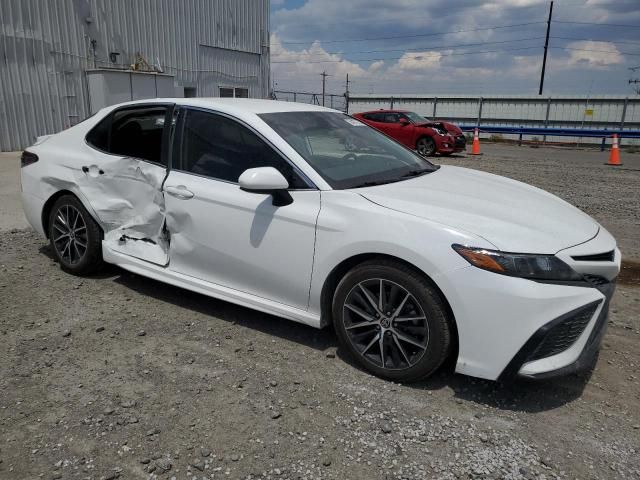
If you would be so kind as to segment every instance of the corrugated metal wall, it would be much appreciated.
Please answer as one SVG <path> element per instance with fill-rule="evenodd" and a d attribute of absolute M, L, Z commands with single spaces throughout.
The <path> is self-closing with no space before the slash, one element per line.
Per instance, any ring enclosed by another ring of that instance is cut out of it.
<path fill-rule="evenodd" d="M 0 139 L 0 151 L 17 150 L 31 144 L 36 136 L 57 132 L 86 118 L 90 111 L 85 69 L 111 67 L 124 68 L 133 62 L 138 52 L 152 65 L 160 65 L 165 74 L 175 75 L 177 87 L 197 88 L 197 95 L 218 96 L 218 86 L 248 87 L 251 96 L 267 98 L 269 94 L 269 0 L 59 0 L 53 1 L 31 0 L 0 0 Z M 115 65 L 110 61 L 109 52 L 119 52 Z"/>
<path fill-rule="evenodd" d="M 353 113 L 384 108 L 392 108 L 411 110 L 427 117 L 436 118 L 466 125 L 475 124 L 496 126 L 527 126 L 567 128 L 619 129 L 623 123 L 624 110 L 624 128 L 633 129 L 640 129 L 640 96 L 552 96 L 548 97 L 532 96 L 502 96 L 496 95 L 480 97 L 468 95 L 445 95 L 441 96 L 429 95 L 393 95 L 352 94 L 349 99 L 349 113 Z M 546 140 L 564 142 L 578 140 L 573 137 L 556 137 L 548 136 Z M 582 138 L 586 142 L 600 143 L 601 139 L 594 138 Z M 626 143 L 637 143 L 637 140 L 627 140 Z"/>

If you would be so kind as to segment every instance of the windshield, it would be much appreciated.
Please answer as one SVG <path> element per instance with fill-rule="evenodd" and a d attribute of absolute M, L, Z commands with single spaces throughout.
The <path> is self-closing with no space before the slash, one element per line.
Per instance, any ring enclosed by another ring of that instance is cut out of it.
<path fill-rule="evenodd" d="M 416 123 L 420 123 L 429 122 L 429 119 L 425 118 L 426 117 L 421 116 L 414 112 L 403 112 L 412 122 Z"/>
<path fill-rule="evenodd" d="M 354 188 L 394 182 L 434 171 L 437 167 L 415 153 L 374 129 L 349 116 L 336 112 L 282 112 L 258 115 L 301 155 L 327 182 L 334 189 Z"/>

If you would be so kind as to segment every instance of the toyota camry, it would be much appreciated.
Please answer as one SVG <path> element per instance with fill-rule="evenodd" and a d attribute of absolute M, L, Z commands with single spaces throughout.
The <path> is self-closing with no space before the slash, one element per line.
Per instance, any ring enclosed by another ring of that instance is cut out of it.
<path fill-rule="evenodd" d="M 322 107 L 268 100 L 191 98 L 138 101 L 105 108 L 92 117 L 58 134 L 42 137 L 22 154 L 22 189 L 25 214 L 33 228 L 49 240 L 62 269 L 77 276 L 93 274 L 106 262 L 149 278 L 319 328 L 334 327 L 343 352 L 374 374 L 397 381 L 413 381 L 429 376 L 452 356 L 459 373 L 494 380 L 506 380 L 518 377 L 544 378 L 590 367 L 596 356 L 607 325 L 607 312 L 622 258 L 613 237 L 592 218 L 559 198 L 525 183 L 468 169 L 436 164 L 349 115 Z"/>

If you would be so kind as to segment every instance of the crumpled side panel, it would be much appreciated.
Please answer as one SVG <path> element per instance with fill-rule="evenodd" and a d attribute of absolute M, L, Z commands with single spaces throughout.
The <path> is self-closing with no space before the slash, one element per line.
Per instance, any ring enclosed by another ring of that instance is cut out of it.
<path fill-rule="evenodd" d="M 130 158 L 108 158 L 104 157 L 99 165 L 86 165 L 84 170 L 76 165 L 62 165 L 62 168 L 71 170 L 71 175 L 61 175 L 56 178 L 51 177 L 43 179 L 60 188 L 69 188 L 64 184 L 71 183 L 60 179 L 72 176 L 84 197 L 90 204 L 98 218 L 105 232 L 104 242 L 113 250 L 165 266 L 168 262 L 168 241 L 164 232 L 165 214 L 165 205 L 162 186 L 166 173 L 166 167 Z"/>

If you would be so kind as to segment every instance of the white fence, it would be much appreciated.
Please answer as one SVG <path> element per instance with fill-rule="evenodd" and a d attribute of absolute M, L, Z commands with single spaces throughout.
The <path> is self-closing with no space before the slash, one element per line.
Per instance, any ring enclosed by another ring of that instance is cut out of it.
<path fill-rule="evenodd" d="M 567 128 L 585 129 L 640 130 L 640 96 L 636 95 L 626 97 L 614 96 L 522 96 L 414 95 L 351 94 L 349 98 L 349 114 L 370 110 L 394 108 L 414 111 L 426 117 L 446 120 L 463 125 L 484 126 Z M 576 142 L 601 143 L 601 138 L 558 137 L 548 136 L 545 140 L 556 142 Z M 640 144 L 638 140 L 627 139 L 624 144 Z M 505 138 L 517 138 L 517 135 L 504 135 Z M 531 135 L 524 139 L 534 139 Z"/>

